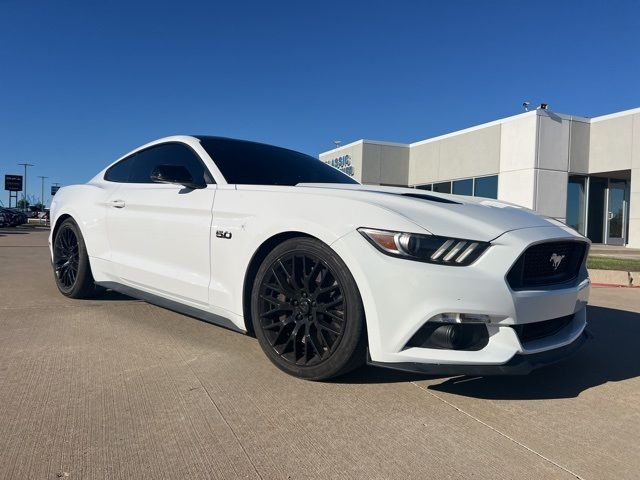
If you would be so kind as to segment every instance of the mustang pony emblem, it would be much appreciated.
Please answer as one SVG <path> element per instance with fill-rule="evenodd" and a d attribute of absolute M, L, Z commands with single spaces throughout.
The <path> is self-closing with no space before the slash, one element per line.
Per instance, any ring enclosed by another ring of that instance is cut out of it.
<path fill-rule="evenodd" d="M 558 255 L 557 253 L 553 253 L 550 258 L 549 260 L 553 265 L 554 271 L 557 270 L 565 256 L 566 255 Z"/>

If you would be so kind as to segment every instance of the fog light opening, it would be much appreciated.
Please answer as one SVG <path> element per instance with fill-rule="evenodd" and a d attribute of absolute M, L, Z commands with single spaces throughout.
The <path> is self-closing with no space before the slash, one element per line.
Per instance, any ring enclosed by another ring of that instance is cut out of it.
<path fill-rule="evenodd" d="M 489 337 L 487 326 L 483 323 L 448 323 L 431 321 L 424 324 L 406 345 L 405 348 L 417 347 L 422 348 L 442 349 L 475 351 L 480 350 L 488 344 Z"/>

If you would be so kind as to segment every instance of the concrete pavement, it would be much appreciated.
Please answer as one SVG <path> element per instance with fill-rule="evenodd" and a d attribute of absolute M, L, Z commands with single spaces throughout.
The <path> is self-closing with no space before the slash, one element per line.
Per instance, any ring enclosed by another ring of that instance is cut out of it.
<path fill-rule="evenodd" d="M 110 292 L 96 300 L 69 300 L 58 293 L 53 282 L 46 245 L 46 232 L 0 228 L 0 478 L 21 479 L 261 478 L 266 479 L 345 478 L 636 479 L 640 470 L 640 289 L 594 289 L 589 314 L 595 341 L 569 361 L 524 377 L 464 378 L 432 378 L 365 367 L 335 382 L 313 383 L 289 377 L 271 365 L 252 338 Z"/>

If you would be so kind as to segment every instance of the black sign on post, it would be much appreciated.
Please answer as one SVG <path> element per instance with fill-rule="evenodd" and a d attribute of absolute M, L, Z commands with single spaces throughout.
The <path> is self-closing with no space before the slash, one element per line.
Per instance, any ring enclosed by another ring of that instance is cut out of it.
<path fill-rule="evenodd" d="M 20 175 L 5 175 L 5 190 L 15 192 L 22 191 L 23 187 L 23 177 Z"/>
<path fill-rule="evenodd" d="M 51 186 L 51 196 L 54 196 L 56 194 L 60 187 L 58 186 Z"/>

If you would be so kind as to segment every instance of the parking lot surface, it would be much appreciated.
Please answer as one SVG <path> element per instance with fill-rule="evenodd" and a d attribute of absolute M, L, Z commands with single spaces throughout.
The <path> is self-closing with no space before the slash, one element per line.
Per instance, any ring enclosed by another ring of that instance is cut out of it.
<path fill-rule="evenodd" d="M 588 322 L 595 339 L 572 359 L 524 377 L 438 378 L 413 375 L 366 367 L 334 382 L 314 383 L 293 378 L 272 367 L 253 338 L 110 292 L 95 300 L 70 300 L 57 293 L 50 267 L 45 229 L 0 229 L 0 478 L 21 479 L 261 478 L 266 479 L 338 478 L 638 479 L 640 468 L 640 289 L 593 288 Z"/>

